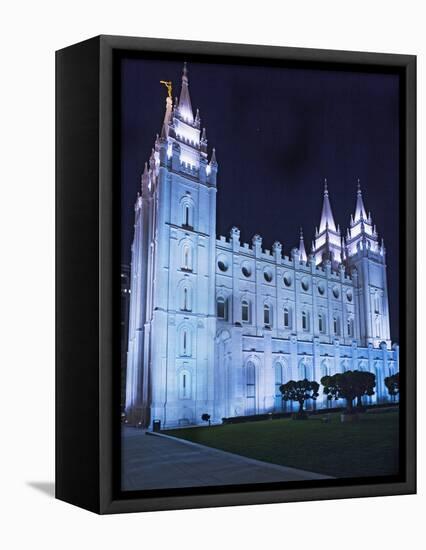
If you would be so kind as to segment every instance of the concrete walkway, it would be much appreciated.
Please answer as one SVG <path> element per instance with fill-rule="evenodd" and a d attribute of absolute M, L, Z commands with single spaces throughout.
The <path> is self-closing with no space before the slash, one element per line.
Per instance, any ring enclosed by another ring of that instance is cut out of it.
<path fill-rule="evenodd" d="M 267 463 L 164 435 L 147 435 L 145 431 L 134 428 L 127 427 L 123 429 L 122 444 L 122 490 L 139 490 L 203 486 L 309 480 L 330 478 L 323 475 L 287 467 Z"/>

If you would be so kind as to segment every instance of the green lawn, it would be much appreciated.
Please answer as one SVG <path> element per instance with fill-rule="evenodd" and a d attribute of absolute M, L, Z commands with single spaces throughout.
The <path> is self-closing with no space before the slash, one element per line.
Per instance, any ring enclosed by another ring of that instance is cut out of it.
<path fill-rule="evenodd" d="M 170 430 L 164 433 L 212 447 L 264 461 L 303 469 L 336 477 L 355 477 L 389 475 L 396 474 L 398 470 L 398 411 L 362 415 L 357 423 L 340 423 L 340 414 L 333 414 L 329 423 L 322 422 L 320 416 L 298 421 L 287 419 L 271 420 L 207 427 Z"/>

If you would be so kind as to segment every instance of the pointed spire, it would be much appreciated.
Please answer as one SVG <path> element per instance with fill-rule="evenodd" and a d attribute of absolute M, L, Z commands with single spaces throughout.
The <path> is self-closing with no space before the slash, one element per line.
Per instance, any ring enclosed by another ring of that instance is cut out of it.
<path fill-rule="evenodd" d="M 149 161 L 150 169 L 153 170 L 155 169 L 156 160 L 155 159 L 155 151 L 153 147 L 152 149 Z"/>
<path fill-rule="evenodd" d="M 141 188 L 142 196 L 145 197 L 148 195 L 150 186 L 149 183 L 150 178 L 149 177 L 148 163 L 146 161 L 144 165 L 144 170 L 141 179 Z"/>
<path fill-rule="evenodd" d="M 216 155 L 215 151 L 215 147 L 214 149 L 213 147 L 212 152 L 210 163 L 212 165 L 217 165 Z"/>
<path fill-rule="evenodd" d="M 324 184 L 324 191 L 323 204 L 319 231 L 321 234 L 324 230 L 328 229 L 336 232 L 336 227 L 333 216 L 330 203 L 328 189 L 327 179 L 325 177 Z"/>
<path fill-rule="evenodd" d="M 183 119 L 191 124 L 194 122 L 193 112 L 189 92 L 189 86 L 187 65 L 185 61 L 182 76 L 182 84 L 178 107 L 179 109 L 179 113 Z"/>
<path fill-rule="evenodd" d="M 172 98 L 169 96 L 167 96 L 166 101 L 166 109 L 163 123 L 160 135 L 160 139 L 165 140 L 168 136 L 169 126 L 170 124 L 173 105 L 172 104 Z"/>
<path fill-rule="evenodd" d="M 206 129 L 207 128 L 203 128 L 202 130 L 201 141 L 206 142 L 207 142 Z"/>
<path fill-rule="evenodd" d="M 361 187 L 360 183 L 360 179 L 358 177 L 357 184 L 357 197 L 355 213 L 354 218 L 354 223 L 356 223 L 360 220 L 366 220 L 367 216 L 364 205 L 362 195 Z"/>
<path fill-rule="evenodd" d="M 299 254 L 300 260 L 306 262 L 307 260 L 307 256 L 305 247 L 304 242 L 303 230 L 301 226 L 300 231 L 299 251 Z"/>

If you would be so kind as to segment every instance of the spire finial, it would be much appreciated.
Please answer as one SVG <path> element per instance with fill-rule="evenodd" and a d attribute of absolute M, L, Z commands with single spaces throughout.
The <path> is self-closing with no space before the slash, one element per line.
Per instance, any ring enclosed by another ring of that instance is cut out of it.
<path fill-rule="evenodd" d="M 210 159 L 210 164 L 215 165 L 213 164 L 217 164 L 216 157 L 215 148 L 213 148 L 212 150 L 211 161 Z"/>
<path fill-rule="evenodd" d="M 354 218 L 354 222 L 356 223 L 360 220 L 366 220 L 367 216 L 364 205 L 363 200 L 361 188 L 360 180 L 358 177 L 357 182 L 357 196 L 355 212 Z"/>
<path fill-rule="evenodd" d="M 180 115 L 184 120 L 186 122 L 193 124 L 194 120 L 190 97 L 189 92 L 188 75 L 188 71 L 187 66 L 185 61 L 184 63 L 182 75 L 182 84 L 180 96 L 179 100 L 178 109 Z"/>
<path fill-rule="evenodd" d="M 304 228 L 300 227 L 300 235 L 299 250 L 299 254 L 300 260 L 306 262 L 307 260 L 307 256 L 305 246 L 304 244 L 303 229 Z"/>
<path fill-rule="evenodd" d="M 320 223 L 319 232 L 321 233 L 326 230 L 330 229 L 331 231 L 336 232 L 336 227 L 331 208 L 328 189 L 328 185 L 327 178 L 324 178 L 324 187 L 323 204 Z"/>

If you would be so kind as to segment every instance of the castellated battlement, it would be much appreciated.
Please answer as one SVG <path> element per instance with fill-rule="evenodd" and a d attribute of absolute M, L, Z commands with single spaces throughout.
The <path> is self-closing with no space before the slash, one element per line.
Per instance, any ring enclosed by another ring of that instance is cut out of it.
<path fill-rule="evenodd" d="M 262 237 L 259 235 L 254 235 L 251 244 L 246 242 L 241 243 L 239 239 L 240 232 L 238 228 L 233 227 L 230 232 L 230 237 L 221 235 L 216 239 L 217 257 L 220 253 L 231 254 L 235 263 L 236 257 L 241 257 L 242 261 L 246 258 L 253 259 L 258 263 L 263 263 L 275 266 L 285 267 L 311 275 L 328 278 L 328 279 L 352 284 L 352 277 L 342 264 L 334 268 L 330 262 L 325 262 L 325 265 L 315 265 L 315 258 L 311 255 L 305 260 L 301 260 L 298 248 L 293 248 L 290 256 L 282 255 L 282 246 L 279 241 L 275 241 L 271 250 L 266 248 L 262 248 Z"/>

